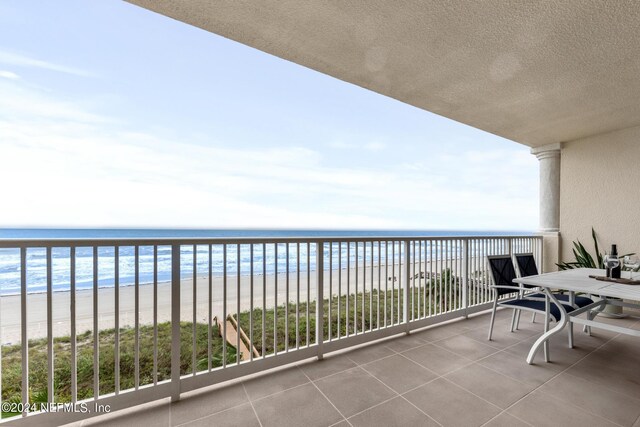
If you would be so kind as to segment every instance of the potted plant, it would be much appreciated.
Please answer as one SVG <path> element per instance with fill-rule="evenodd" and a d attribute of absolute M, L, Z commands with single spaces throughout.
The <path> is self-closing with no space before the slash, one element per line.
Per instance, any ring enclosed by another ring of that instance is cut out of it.
<path fill-rule="evenodd" d="M 595 254 L 594 258 L 579 240 L 573 242 L 573 252 L 575 261 L 558 263 L 556 264 L 560 270 L 565 270 L 579 268 L 589 268 L 604 269 L 604 256 L 606 252 L 604 254 L 600 252 L 596 232 L 592 226 L 592 236 L 594 244 Z M 607 305 L 603 311 L 602 314 L 608 317 L 623 317 L 623 307 L 611 305 Z M 635 252 L 618 256 L 622 259 L 627 256 L 635 255 Z"/>

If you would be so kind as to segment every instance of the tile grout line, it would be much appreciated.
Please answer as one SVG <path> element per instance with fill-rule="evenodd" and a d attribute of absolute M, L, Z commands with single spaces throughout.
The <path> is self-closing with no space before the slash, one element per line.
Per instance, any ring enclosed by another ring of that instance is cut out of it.
<path fill-rule="evenodd" d="M 474 361 L 472 360 L 470 361 L 472 362 L 461 367 L 455 369 L 444 375 L 448 375 L 457 371 L 465 368 L 473 364 L 489 358 L 501 353 L 511 354 L 507 350 L 521 344 L 526 340 L 532 337 L 534 335 L 531 335 L 525 338 L 524 338 L 513 344 L 507 346 L 489 355 L 480 358 Z M 505 376 L 515 381 L 525 385 L 530 385 L 522 381 L 511 377 L 487 366 L 481 365 L 486 368 L 503 376 Z M 462 357 L 465 357 L 443 347 L 437 346 L 440 348 Z M 472 339 L 474 338 L 468 337 Z"/>
<path fill-rule="evenodd" d="M 389 398 L 372 406 L 353 414 L 349 416 L 349 420 L 350 419 L 359 415 L 371 409 L 375 408 L 384 404 L 390 401 L 399 397 L 398 395 Z"/>
<path fill-rule="evenodd" d="M 610 388 L 608 385 L 602 385 L 590 379 L 580 377 L 576 375 L 566 371 L 565 375 L 568 375 L 572 377 L 592 384 L 604 388 L 613 393 L 619 394 L 631 399 L 638 401 L 640 401 L 640 398 L 634 397 L 636 396 L 631 396 L 621 392 L 621 391 Z M 640 415 L 638 418 L 640 419 Z M 589 355 L 591 354 L 590 352 Z"/>
<path fill-rule="evenodd" d="M 511 416 L 529 426 L 534 427 L 532 424 L 515 415 L 510 413 L 505 410 L 504 410 L 498 414 L 487 421 L 480 426 L 481 427 L 487 426 L 489 423 L 496 419 L 504 414 L 505 415 Z"/>
<path fill-rule="evenodd" d="M 587 354 L 553 376 L 546 381 L 536 387 L 519 399 L 514 402 L 506 408 L 499 414 L 496 417 L 504 413 L 515 416 L 508 411 L 516 405 L 539 389 L 576 365 L 581 362 L 596 351 L 600 349 L 608 343 L 620 335 L 621 334 L 617 334 L 599 346 L 593 349 Z M 616 422 L 592 413 L 587 410 L 586 411 L 592 415 L 605 420 L 612 423 L 617 424 Z M 581 410 L 586 410 L 582 408 L 569 402 L 567 402 L 574 407 Z M 488 367 L 487 368 L 493 370 L 491 371 L 497 372 L 497 371 Z"/>
<path fill-rule="evenodd" d="M 301 384 L 281 390 L 278 391 L 252 400 L 253 399 L 248 399 L 252 402 L 257 402 L 265 399 L 271 397 L 276 396 L 285 392 L 299 388 L 304 386 L 308 384 L 308 382 L 304 382 L 306 383 Z"/>
<path fill-rule="evenodd" d="M 333 403 L 322 391 L 308 375 L 303 371 L 303 373 L 307 378 L 310 382 L 318 391 L 330 404 L 338 413 L 339 415 L 343 417 L 343 420 L 347 422 L 351 427 L 352 425 L 349 421 L 344 415 Z"/>
<path fill-rule="evenodd" d="M 414 404 L 410 401 L 403 395 L 398 396 L 408 403 L 426 416 L 440 426 L 444 426 L 416 405 Z M 425 385 L 427 384 L 422 384 Z"/>
<path fill-rule="evenodd" d="M 408 400 L 402 395 L 411 391 L 424 386 L 436 380 L 441 377 L 438 374 L 419 364 L 418 365 L 424 369 L 426 369 L 430 372 L 435 373 L 436 377 L 427 382 L 407 391 L 400 393 L 396 391 L 363 367 L 361 367 L 364 371 L 382 384 L 397 395 L 387 400 L 388 401 L 400 397 L 411 405 L 413 406 L 430 419 L 434 421 L 439 425 L 442 425 L 421 409 Z M 361 411 L 360 413 L 364 412 L 386 402 L 386 401 Z M 413 363 L 417 363 L 405 357 L 407 360 Z M 398 353 L 402 357 L 404 357 L 402 354 Z M 354 416 L 358 414 L 354 414 Z"/>
<path fill-rule="evenodd" d="M 220 414 L 227 411 L 238 408 L 248 403 L 249 402 L 243 402 L 241 403 L 219 411 L 213 412 L 207 415 L 188 421 L 187 422 L 174 425 L 174 427 L 179 427 L 188 425 L 197 421 L 200 421 L 218 414 Z"/>
<path fill-rule="evenodd" d="M 245 394 L 253 411 L 260 426 L 261 427 L 263 427 L 263 425 L 259 417 L 251 399 L 249 396 L 245 385 L 243 381 L 242 384 L 241 382 Z"/>
<path fill-rule="evenodd" d="M 504 410 L 503 409 L 497 405 L 487 400 L 481 396 L 461 386 L 456 383 L 445 377 L 442 377 L 442 379 L 459 388 L 469 393 L 487 403 L 496 408 L 500 411 Z"/>
<path fill-rule="evenodd" d="M 440 374 L 419 363 L 418 362 L 413 360 L 401 353 L 398 353 L 398 355 L 410 362 L 417 365 L 421 368 L 426 370 L 429 372 L 433 373 L 437 377 L 441 376 Z"/>

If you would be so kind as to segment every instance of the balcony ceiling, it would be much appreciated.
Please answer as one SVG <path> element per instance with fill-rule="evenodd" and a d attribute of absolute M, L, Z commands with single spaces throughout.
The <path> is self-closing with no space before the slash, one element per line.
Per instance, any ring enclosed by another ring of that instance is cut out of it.
<path fill-rule="evenodd" d="M 640 124 L 640 7 L 637 1 L 562 0 L 529 2 L 497 0 L 438 1 L 408 0 L 400 2 L 381 0 L 356 1 L 280 0 L 245 1 L 177 0 L 128 0 L 140 6 L 401 101 L 532 147 L 580 138 Z"/>

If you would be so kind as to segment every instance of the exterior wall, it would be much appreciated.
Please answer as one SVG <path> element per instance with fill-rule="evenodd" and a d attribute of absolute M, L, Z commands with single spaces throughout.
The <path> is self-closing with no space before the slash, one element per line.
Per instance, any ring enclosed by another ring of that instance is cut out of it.
<path fill-rule="evenodd" d="M 561 257 L 563 261 L 573 260 L 571 241 L 578 239 L 593 253 L 591 226 L 595 228 L 601 246 L 608 251 L 612 243 L 616 243 L 620 253 L 633 252 L 640 253 L 640 127 L 634 127 L 569 142 L 563 144 L 561 159 L 560 225 L 561 241 Z"/>

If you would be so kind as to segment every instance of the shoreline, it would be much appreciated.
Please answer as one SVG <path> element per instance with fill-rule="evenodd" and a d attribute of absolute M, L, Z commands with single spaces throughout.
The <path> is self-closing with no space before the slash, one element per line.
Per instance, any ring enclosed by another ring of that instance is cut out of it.
<path fill-rule="evenodd" d="M 261 277 L 265 274 L 261 272 L 257 272 L 252 274 L 240 274 L 240 278 L 253 276 L 254 277 Z M 27 291 L 27 295 L 34 295 L 47 294 L 47 290 L 39 290 L 35 291 Z M 0 294 L 0 298 L 9 297 L 20 296 L 21 292 Z M 109 285 L 99 285 L 97 289 L 115 289 L 114 283 Z M 69 288 L 63 289 L 53 289 L 52 292 L 54 294 L 58 293 L 71 292 Z M 93 291 L 93 287 L 86 287 L 78 288 L 76 285 L 76 292 L 87 291 Z M 134 287 L 135 283 L 124 284 L 120 283 L 118 288 Z M 145 281 L 138 284 L 140 286 L 154 285 L 154 281 Z M 158 280 L 157 285 L 171 283 L 170 279 L 165 280 Z M 193 280 L 191 275 L 188 277 L 185 276 L 181 278 L 181 282 Z M 221 274 L 214 274 L 213 279 L 225 277 Z M 198 279 L 204 278 L 208 278 L 208 274 L 206 275 L 197 275 Z M 237 275 L 227 274 L 227 278 L 231 278 L 235 279 Z M 307 272 L 306 270 L 300 272 L 300 274 L 306 276 Z M 310 271 L 311 276 L 315 274 L 316 269 Z M 297 274 L 297 271 L 290 271 L 289 274 Z M 268 277 L 275 274 L 271 272 L 266 274 Z M 347 271 L 346 266 L 340 270 L 343 271 Z M 372 267 L 368 264 L 365 268 L 369 269 Z M 340 271 L 336 268 L 330 271 Z M 287 274 L 284 272 L 280 272 L 277 274 Z M 329 268 L 323 271 L 328 272 Z M 360 266 L 358 270 L 362 270 Z"/>
<path fill-rule="evenodd" d="M 253 280 L 253 308 L 263 308 L 263 286 L 266 292 L 264 296 L 265 308 L 273 308 L 276 301 L 276 278 L 277 282 L 277 304 L 281 305 L 287 301 L 295 303 L 299 297 L 301 303 L 307 301 L 307 289 L 309 289 L 309 301 L 315 301 L 317 292 L 315 269 L 307 283 L 307 272 L 299 272 L 289 272 L 288 278 L 286 272 L 246 275 L 226 275 L 227 293 L 226 314 L 233 314 L 248 310 L 252 307 L 251 284 Z M 380 279 L 380 289 L 398 289 L 399 282 L 386 277 L 384 265 L 358 266 L 356 284 L 356 267 L 325 270 L 323 290 L 326 299 L 329 295 L 329 276 L 332 276 L 331 295 L 338 296 L 338 288 L 344 296 L 348 288 L 350 293 L 365 291 L 376 290 Z M 17 344 L 21 339 L 21 295 L 0 296 L 0 344 Z M 27 322 L 29 339 L 47 338 L 47 292 L 27 293 Z M 60 290 L 52 293 L 53 337 L 70 335 L 70 290 Z M 76 304 L 76 333 L 80 334 L 88 330 L 93 330 L 93 289 L 77 289 L 75 294 Z M 98 287 L 98 326 L 100 330 L 115 327 L 115 286 Z M 119 298 L 119 327 L 135 326 L 135 285 L 118 286 Z M 139 325 L 152 324 L 154 320 L 154 283 L 139 284 Z M 196 279 L 196 321 L 208 323 L 209 295 L 209 275 L 199 275 Z M 171 321 L 171 281 L 157 282 L 157 322 Z M 183 279 L 181 281 L 180 321 L 193 321 L 193 278 Z M 212 276 L 212 316 L 222 317 L 224 310 L 223 291 L 224 276 Z M 437 274 L 449 266 L 438 263 L 423 262 L 415 269 Z M 394 263 L 395 276 L 402 274 L 403 264 Z M 372 272 L 373 276 L 373 289 L 370 282 Z M 389 277 L 393 264 L 389 264 Z M 239 288 L 240 298 L 235 297 Z M 287 281 L 289 285 L 289 292 L 287 296 Z M 362 278 L 364 272 L 366 283 Z M 339 285 L 338 276 L 342 279 Z M 350 279 L 347 285 L 347 275 Z"/>

